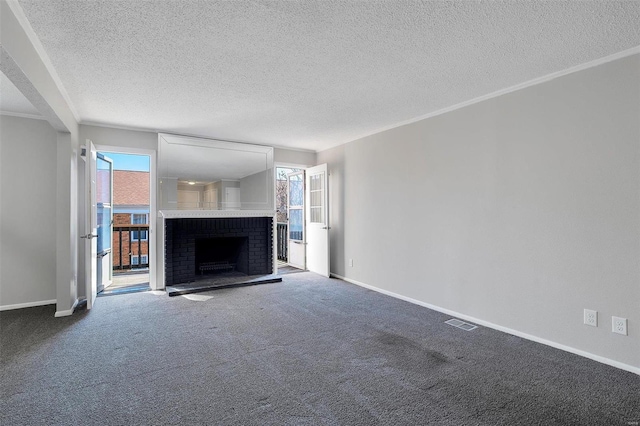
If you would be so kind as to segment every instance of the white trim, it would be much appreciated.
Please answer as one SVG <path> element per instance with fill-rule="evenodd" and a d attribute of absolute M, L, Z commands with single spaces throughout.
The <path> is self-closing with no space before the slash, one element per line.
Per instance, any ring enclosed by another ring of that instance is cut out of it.
<path fill-rule="evenodd" d="M 275 217 L 275 210 L 159 210 L 158 215 L 165 219 L 188 218 L 225 218 L 248 217 Z"/>
<path fill-rule="evenodd" d="M 477 324 L 545 345 L 571 353 L 605 364 L 640 375 L 640 368 L 607 358 L 565 345 L 512 329 L 444 308 L 424 302 L 405 296 L 369 285 L 355 280 L 331 273 L 331 276 L 342 280 L 380 293 L 389 296 L 449 315 Z"/>
<path fill-rule="evenodd" d="M 82 120 L 82 121 L 78 122 L 79 125 L 108 128 L 120 130 L 124 130 L 141 132 L 154 133 L 162 133 L 161 129 L 156 129 L 141 127 L 130 126 L 113 124 Z"/>
<path fill-rule="evenodd" d="M 75 108 L 73 103 L 47 53 L 23 11 L 17 0 L 7 0 L 7 3 L 14 14 L 37 53 L 64 99 L 76 122 L 79 122 L 79 116 Z"/>
<path fill-rule="evenodd" d="M 204 147 L 211 147 L 210 142 L 217 142 L 221 145 L 214 148 L 237 151 L 247 151 L 252 153 L 271 154 L 273 155 L 274 149 L 272 146 L 266 145 L 254 144 L 222 140 L 206 137 L 198 137 L 172 134 L 170 133 L 158 133 L 159 140 L 163 139 L 166 144 L 174 145 Z M 241 179 L 221 179 L 221 181 L 235 181 Z"/>
<path fill-rule="evenodd" d="M 0 311 L 4 311 L 18 309 L 40 306 L 50 305 L 58 303 L 56 299 L 46 300 L 34 302 L 20 303 L 19 304 L 3 305 L 0 306 Z"/>
<path fill-rule="evenodd" d="M 0 110 L 0 115 L 10 116 L 29 119 L 42 120 L 47 121 L 47 120 L 44 116 L 40 115 L 31 114 L 15 112 Z"/>
<path fill-rule="evenodd" d="M 278 162 L 274 162 L 274 168 L 278 168 L 297 169 L 305 170 L 308 168 L 313 167 L 313 165 L 309 165 L 290 163 Z"/>
<path fill-rule="evenodd" d="M 117 206 L 113 205 L 113 213 L 124 214 L 131 214 L 135 213 L 146 214 L 150 214 L 149 211 L 150 210 L 149 205 L 141 205 L 137 206 L 121 205 Z"/>
<path fill-rule="evenodd" d="M 487 100 L 536 85 L 540 84 L 574 73 L 633 55 L 640 53 L 640 45 L 632 48 L 569 68 L 559 71 L 502 89 L 447 107 L 416 117 L 397 123 L 383 127 L 350 140 L 329 146 L 316 153 L 328 150 L 347 143 L 410 124 L 440 115 L 478 103 Z"/>
<path fill-rule="evenodd" d="M 265 142 L 257 142 L 223 139 L 217 138 L 213 136 L 207 135 L 188 133 L 171 133 L 170 131 L 154 128 L 139 127 L 113 124 L 90 121 L 83 121 L 78 122 L 79 125 L 110 128 L 114 129 L 163 134 L 173 136 L 182 136 L 203 139 L 208 139 L 217 141 L 244 144 L 255 145 L 263 147 L 272 147 L 272 148 L 309 153 L 317 153 L 318 151 L 313 149 L 287 146 L 270 144 Z"/>
<path fill-rule="evenodd" d="M 56 311 L 56 312 L 54 316 L 56 317 L 60 317 L 71 316 L 73 313 L 79 302 L 79 301 L 80 300 L 76 299 L 73 304 L 72 307 L 68 310 L 60 311 Z"/>
<path fill-rule="evenodd" d="M 163 239 L 163 229 L 156 228 L 157 191 L 157 149 L 136 148 L 132 147 L 114 146 L 100 144 L 96 146 L 96 150 L 109 153 L 119 153 L 126 154 L 145 155 L 149 157 L 150 198 L 148 223 L 149 227 L 148 234 L 148 249 L 149 271 L 149 283 L 152 290 L 160 290 L 158 282 L 158 268 L 164 259 L 159 259 L 156 254 L 157 252 L 158 236 Z"/>
<path fill-rule="evenodd" d="M 149 282 L 151 290 L 157 290 L 164 287 L 164 278 L 161 285 L 158 280 L 157 269 L 159 262 L 157 249 L 158 237 L 164 241 L 164 237 L 163 230 L 159 230 L 157 226 L 157 203 L 158 197 L 157 178 L 157 157 L 158 153 L 157 149 L 148 152 L 150 163 L 149 162 L 150 170 L 150 199 L 148 223 L 149 224 L 148 245 Z M 162 253 L 162 258 L 164 258 L 164 253 Z M 164 222 L 160 225 L 164 226 Z"/>
<path fill-rule="evenodd" d="M 292 147 L 277 145 L 269 145 L 274 147 L 274 148 L 287 150 L 300 152 L 309 153 L 316 153 L 319 151 L 312 149 L 306 148 Z"/>
<path fill-rule="evenodd" d="M 123 154 L 133 155 L 150 156 L 158 151 L 154 149 L 139 148 L 119 146 L 104 145 L 100 144 L 95 144 L 96 151 L 105 153 L 110 154 L 110 153 Z M 142 173 L 151 173 L 151 165 L 149 171 L 136 171 Z"/>

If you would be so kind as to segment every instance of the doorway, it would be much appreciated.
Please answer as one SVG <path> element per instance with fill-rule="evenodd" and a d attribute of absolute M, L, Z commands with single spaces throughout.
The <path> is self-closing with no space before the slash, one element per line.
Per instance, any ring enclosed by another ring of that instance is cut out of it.
<path fill-rule="evenodd" d="M 301 216 L 303 206 L 302 199 L 304 193 L 300 192 L 300 196 L 296 196 L 297 192 L 294 192 L 292 199 L 289 181 L 291 175 L 302 176 L 304 172 L 302 169 L 293 167 L 276 167 L 276 208 L 277 230 L 277 248 L 278 274 L 284 274 L 296 272 L 300 272 L 306 269 L 304 263 L 304 252 L 300 261 L 300 253 L 294 249 L 293 253 L 290 247 L 294 241 L 301 241 L 302 223 L 298 220 Z M 299 191 L 303 191 L 303 181 L 299 189 Z M 293 202 L 293 209 L 290 203 Z"/>
<path fill-rule="evenodd" d="M 111 183 L 112 193 L 110 233 L 106 229 L 102 232 L 98 231 L 98 247 L 109 247 L 109 255 L 102 258 L 102 263 L 98 254 L 99 276 L 101 263 L 103 271 L 107 268 L 111 279 L 102 286 L 98 285 L 98 296 L 115 295 L 150 290 L 150 213 L 151 197 L 150 156 L 99 150 L 98 157 L 108 158 L 112 165 Z"/>
<path fill-rule="evenodd" d="M 303 169 L 276 167 L 277 246 L 279 269 L 279 273 L 288 273 L 292 268 L 294 271 L 307 270 L 329 277 L 329 235 L 328 198 L 328 172 L 326 163 L 318 166 Z"/>

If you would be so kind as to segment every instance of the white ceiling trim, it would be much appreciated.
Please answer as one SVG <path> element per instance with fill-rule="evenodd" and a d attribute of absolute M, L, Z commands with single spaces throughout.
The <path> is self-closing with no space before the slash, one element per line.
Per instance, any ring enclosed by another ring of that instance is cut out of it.
<path fill-rule="evenodd" d="M 65 124 L 51 107 L 18 65 L 8 53 L 2 44 L 0 44 L 0 70 L 34 107 L 52 126 L 56 130 L 64 132 L 70 131 Z"/>
<path fill-rule="evenodd" d="M 82 125 L 100 127 L 121 130 L 134 131 L 156 133 L 166 133 L 159 129 L 155 129 L 138 127 L 119 125 L 103 123 L 90 121 L 81 121 L 77 124 Z"/>
<path fill-rule="evenodd" d="M 11 116 L 22 118 L 41 120 L 47 121 L 47 119 L 41 115 L 28 114 L 24 113 L 15 112 L 7 111 L 0 110 L 0 115 Z"/>
<path fill-rule="evenodd" d="M 390 130 L 447 113 L 484 101 L 533 86 L 537 85 L 577 72 L 640 53 L 640 45 L 626 50 L 595 60 L 560 71 L 556 72 L 537 78 L 503 89 L 463 102 L 420 116 L 391 125 L 380 128 L 375 131 L 366 133 L 359 137 L 351 140 L 333 145 L 320 151 L 316 151 L 316 153 L 343 145 L 347 143 Z"/>
<path fill-rule="evenodd" d="M 69 95 L 43 46 L 23 11 L 17 0 L 6 0 L 8 5 L 12 11 L 28 37 L 57 87 L 74 117 L 75 121 L 79 123 L 79 115 Z"/>
<path fill-rule="evenodd" d="M 180 133 L 180 134 L 168 132 L 164 130 L 157 129 L 141 128 L 109 124 L 87 121 L 80 121 L 79 125 L 93 126 L 98 127 L 109 128 L 121 130 L 144 132 L 148 132 L 153 133 L 179 137 L 187 137 L 217 141 L 260 146 L 269 147 L 291 151 L 310 153 L 318 153 L 316 150 L 285 146 L 255 142 L 240 141 L 215 138 L 198 134 Z"/>
<path fill-rule="evenodd" d="M 0 72 L 0 111 L 11 113 L 17 113 L 40 117 L 43 115 L 35 107 L 13 83 L 4 72 Z M 0 64 L 0 68 L 4 67 Z"/>

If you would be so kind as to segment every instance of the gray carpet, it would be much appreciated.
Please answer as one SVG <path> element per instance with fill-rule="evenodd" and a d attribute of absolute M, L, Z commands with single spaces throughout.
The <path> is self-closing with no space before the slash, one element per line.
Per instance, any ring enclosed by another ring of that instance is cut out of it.
<path fill-rule="evenodd" d="M 147 292 L 100 298 L 92 311 L 55 319 L 53 306 L 0 313 L 0 425 L 56 425 L 213 424 L 236 425 L 379 425 L 627 425 L 640 421 L 640 376 L 483 327 L 467 332 L 442 323 L 450 317 L 336 280 L 322 278 L 308 272 L 285 276 L 282 283 L 222 290 L 170 298 L 164 293 Z"/>
<path fill-rule="evenodd" d="M 288 265 L 284 266 L 279 266 L 278 269 L 278 275 L 284 275 L 288 274 L 304 272 L 304 271 L 298 268 L 291 266 Z"/>

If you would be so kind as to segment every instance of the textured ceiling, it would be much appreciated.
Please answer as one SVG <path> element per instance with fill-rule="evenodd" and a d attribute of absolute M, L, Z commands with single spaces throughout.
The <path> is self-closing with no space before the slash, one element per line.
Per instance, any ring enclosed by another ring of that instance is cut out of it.
<path fill-rule="evenodd" d="M 505 88 L 640 45 L 640 3 L 633 1 L 474 2 L 366 1 L 126 1 L 20 0 L 20 5 L 49 56 L 83 122 L 150 129 L 224 139 L 318 150 L 354 139 L 394 125 Z"/>
<path fill-rule="evenodd" d="M 38 111 L 15 86 L 6 76 L 4 73 L 0 72 L 0 112 L 27 116 L 40 117 L 42 115 Z"/>

